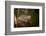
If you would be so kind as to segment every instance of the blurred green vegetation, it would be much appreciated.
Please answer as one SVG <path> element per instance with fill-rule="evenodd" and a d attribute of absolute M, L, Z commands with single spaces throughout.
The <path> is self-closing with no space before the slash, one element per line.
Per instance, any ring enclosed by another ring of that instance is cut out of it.
<path fill-rule="evenodd" d="M 31 26 L 34 27 L 39 26 L 39 9 L 32 9 L 20 8 L 14 8 L 14 15 L 17 17 L 21 15 L 30 15 L 32 18 L 32 20 L 31 23 L 32 21 Z"/>

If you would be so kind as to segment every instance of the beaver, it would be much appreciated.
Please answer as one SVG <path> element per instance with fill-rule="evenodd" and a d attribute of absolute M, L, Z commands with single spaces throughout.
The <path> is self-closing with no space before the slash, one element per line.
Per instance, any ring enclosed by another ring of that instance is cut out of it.
<path fill-rule="evenodd" d="M 31 16 L 29 15 L 23 15 L 19 16 L 16 20 L 16 16 L 15 18 L 15 21 L 16 27 L 26 27 L 30 26 L 31 18 Z"/>

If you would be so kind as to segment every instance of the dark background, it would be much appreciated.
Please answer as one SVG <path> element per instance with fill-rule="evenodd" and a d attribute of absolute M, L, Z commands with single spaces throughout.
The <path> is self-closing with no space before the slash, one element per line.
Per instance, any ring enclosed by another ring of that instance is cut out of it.
<path fill-rule="evenodd" d="M 31 15 L 32 19 L 31 23 L 32 22 L 30 25 L 32 25 L 29 27 L 38 27 L 39 25 L 39 9 L 32 9 L 20 8 L 14 8 L 14 16 L 16 16 L 16 18 L 20 16 L 21 15 Z M 14 26 L 15 28 L 15 25 Z"/>

